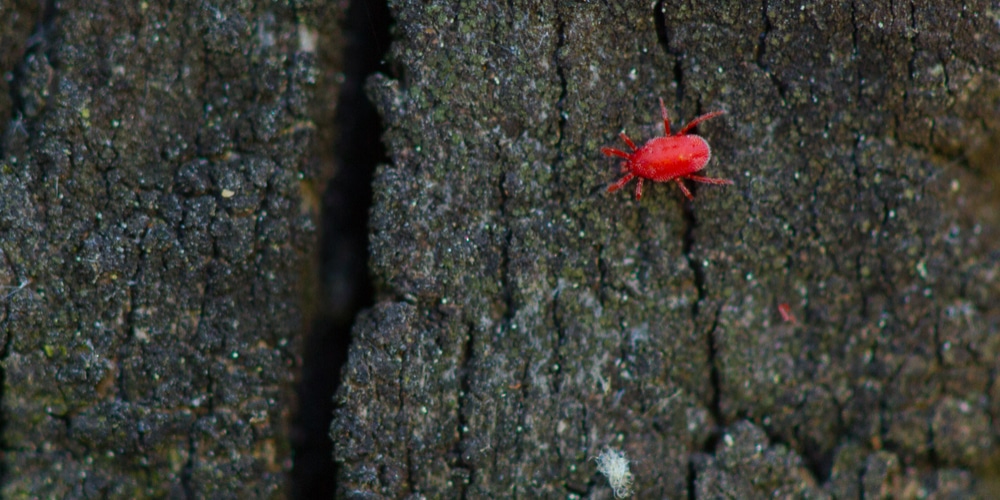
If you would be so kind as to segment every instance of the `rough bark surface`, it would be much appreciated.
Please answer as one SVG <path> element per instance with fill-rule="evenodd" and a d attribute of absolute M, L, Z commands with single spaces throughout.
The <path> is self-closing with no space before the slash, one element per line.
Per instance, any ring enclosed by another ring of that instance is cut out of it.
<path fill-rule="evenodd" d="M 608 446 L 624 450 L 631 460 L 637 498 L 758 498 L 782 495 L 823 498 L 990 495 L 995 484 L 1000 418 L 997 192 L 1000 97 L 1000 25 L 995 2 L 967 2 L 963 8 L 934 2 L 686 2 L 454 2 L 390 1 L 397 24 L 392 56 L 402 71 L 398 79 L 372 78 L 369 89 L 385 117 L 391 162 L 376 173 L 370 249 L 381 302 L 358 320 L 332 429 L 342 495 L 354 497 L 549 498 L 612 496 L 592 457 Z M 617 174 L 617 162 L 598 155 L 622 127 L 638 140 L 662 134 L 657 98 L 663 96 L 676 124 L 719 108 L 728 114 L 698 127 L 715 153 L 705 175 L 735 179 L 734 187 L 698 186 L 694 202 L 686 203 L 674 185 L 648 185 L 641 203 L 625 191 L 606 196 L 604 188 Z M 778 305 L 787 303 L 794 318 L 782 319 Z"/>
<path fill-rule="evenodd" d="M 302 23 L 310 6 L 303 3 L 106 2 L 47 2 L 10 73 L 10 120 L 0 147 L 0 333 L 2 337 L 3 497 L 8 498 L 251 498 L 281 495 L 290 461 L 287 426 L 292 406 L 291 381 L 298 362 L 297 339 L 303 329 L 301 277 L 312 242 L 309 195 L 313 173 L 303 167 L 312 131 L 307 103 L 314 78 L 311 31 Z M 17 2 L 0 2 L 0 17 L 18 10 Z"/>

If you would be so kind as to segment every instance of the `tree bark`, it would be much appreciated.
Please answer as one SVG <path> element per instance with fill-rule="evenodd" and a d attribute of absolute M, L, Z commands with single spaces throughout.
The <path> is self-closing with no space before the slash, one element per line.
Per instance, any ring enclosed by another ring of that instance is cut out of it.
<path fill-rule="evenodd" d="M 400 73 L 371 79 L 369 88 L 386 121 L 391 162 L 377 171 L 371 233 L 372 268 L 381 302 L 358 320 L 332 429 L 342 495 L 353 497 L 611 497 L 611 489 L 591 459 L 607 447 L 622 449 L 631 460 L 637 498 L 675 498 L 795 496 L 850 498 L 881 496 L 995 494 L 999 406 L 997 200 L 1000 33 L 990 1 L 943 6 L 938 2 L 813 2 L 806 4 L 715 2 L 449 2 L 390 1 L 397 25 L 392 55 Z M 637 141 L 663 134 L 659 98 L 663 97 L 676 127 L 702 113 L 722 109 L 728 114 L 697 127 L 715 153 L 704 174 L 736 180 L 735 186 L 697 186 L 691 203 L 672 184 L 650 185 L 639 203 L 625 190 L 609 195 L 604 190 L 617 176 L 617 163 L 598 154 L 623 128 Z"/>
<path fill-rule="evenodd" d="M 142 498 L 146 497 L 247 498 L 282 496 L 291 461 L 287 429 L 293 401 L 291 383 L 298 363 L 298 340 L 304 327 L 303 302 L 313 245 L 312 210 L 315 174 L 304 162 L 313 132 L 308 105 L 315 76 L 311 34 L 315 5 L 181 2 L 67 2 L 48 2 L 10 75 L 9 121 L 0 150 L 0 284 L 3 288 L 0 328 L 3 341 L 3 495 L 7 498 Z M 3 1 L 0 14 L 21 8 Z"/>

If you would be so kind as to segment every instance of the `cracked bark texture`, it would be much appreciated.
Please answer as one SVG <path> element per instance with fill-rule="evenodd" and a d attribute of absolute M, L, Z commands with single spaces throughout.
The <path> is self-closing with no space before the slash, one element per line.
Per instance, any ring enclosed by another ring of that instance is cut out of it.
<path fill-rule="evenodd" d="M 292 378 L 298 362 L 297 339 L 303 328 L 303 273 L 312 244 L 310 193 L 314 176 L 303 160 L 313 133 L 307 104 L 315 78 L 309 26 L 300 25 L 316 7 L 303 2 L 211 5 L 200 2 L 65 2 L 43 2 L 43 13 L 15 2 L 0 2 L 3 31 L 5 69 L 10 97 L 1 110 L 11 117 L 0 145 L 0 265 L 3 387 L 2 495 L 6 498 L 253 498 L 281 496 L 291 461 L 287 428 L 292 405 Z"/>
<path fill-rule="evenodd" d="M 396 23 L 392 56 L 401 74 L 370 79 L 369 89 L 386 120 L 390 162 L 376 172 L 370 251 L 380 303 L 359 318 L 331 432 L 342 495 L 349 497 L 610 498 L 611 490 L 591 459 L 607 446 L 623 449 L 631 459 L 637 498 L 764 498 L 775 494 L 828 498 L 996 495 L 1000 427 L 997 195 L 1000 94 L 1000 6 L 987 0 L 946 7 L 937 2 L 600 2 L 452 2 L 390 1 Z M 597 154 L 623 128 L 638 140 L 662 133 L 657 101 L 662 95 L 676 124 L 719 108 L 728 114 L 698 127 L 714 148 L 706 175 L 735 179 L 734 187 L 697 187 L 695 202 L 686 203 L 674 185 L 649 185 L 640 204 L 626 191 L 605 195 L 618 164 Z M 778 305 L 787 303 L 795 320 L 783 321 Z"/>

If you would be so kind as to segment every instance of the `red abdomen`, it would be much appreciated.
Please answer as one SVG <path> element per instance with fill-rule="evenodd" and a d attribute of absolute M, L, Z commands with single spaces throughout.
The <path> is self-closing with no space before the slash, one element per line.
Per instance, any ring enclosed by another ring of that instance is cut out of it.
<path fill-rule="evenodd" d="M 684 135 L 656 138 L 652 139 L 634 153 L 630 161 L 631 171 L 637 176 L 660 182 L 667 181 L 677 177 L 696 172 L 704 168 L 711 157 L 710 147 L 704 139 L 696 135 Z"/>

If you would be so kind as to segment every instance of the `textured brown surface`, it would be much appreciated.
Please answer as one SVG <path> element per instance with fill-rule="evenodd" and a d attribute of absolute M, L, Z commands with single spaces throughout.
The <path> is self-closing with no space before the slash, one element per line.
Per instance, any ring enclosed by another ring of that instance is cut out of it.
<path fill-rule="evenodd" d="M 298 345 L 303 326 L 301 307 L 306 252 L 314 245 L 309 200 L 314 175 L 303 161 L 313 129 L 307 104 L 315 75 L 308 20 L 308 4 L 212 5 L 201 2 L 71 2 L 50 3 L 11 69 L 12 109 L 0 151 L 0 282 L 3 286 L 0 332 L 3 336 L 3 494 L 5 498 L 281 497 L 291 462 L 288 429 Z"/>
<path fill-rule="evenodd" d="M 385 117 L 391 162 L 377 172 L 371 230 L 373 271 L 383 302 L 358 321 L 332 430 L 343 494 L 348 496 L 523 497 L 611 496 L 591 459 L 607 445 L 623 449 L 632 460 L 637 498 L 729 496 L 743 498 L 789 493 L 813 497 L 983 493 L 998 473 L 984 467 L 996 453 L 1000 411 L 996 219 L 997 135 L 1000 106 L 1000 30 L 990 1 L 956 8 L 929 1 L 786 4 L 731 2 L 398 2 L 390 4 L 397 22 L 393 57 L 403 71 L 399 79 L 373 78 L 369 87 Z M 663 96 L 676 123 L 719 108 L 729 113 L 698 128 L 714 149 L 706 174 L 737 180 L 733 187 L 699 187 L 690 205 L 673 186 L 649 185 L 640 204 L 625 193 L 603 194 L 618 166 L 598 153 L 624 127 L 637 141 L 660 133 L 657 98 Z M 787 302 L 798 322 L 783 322 L 776 308 Z"/>

